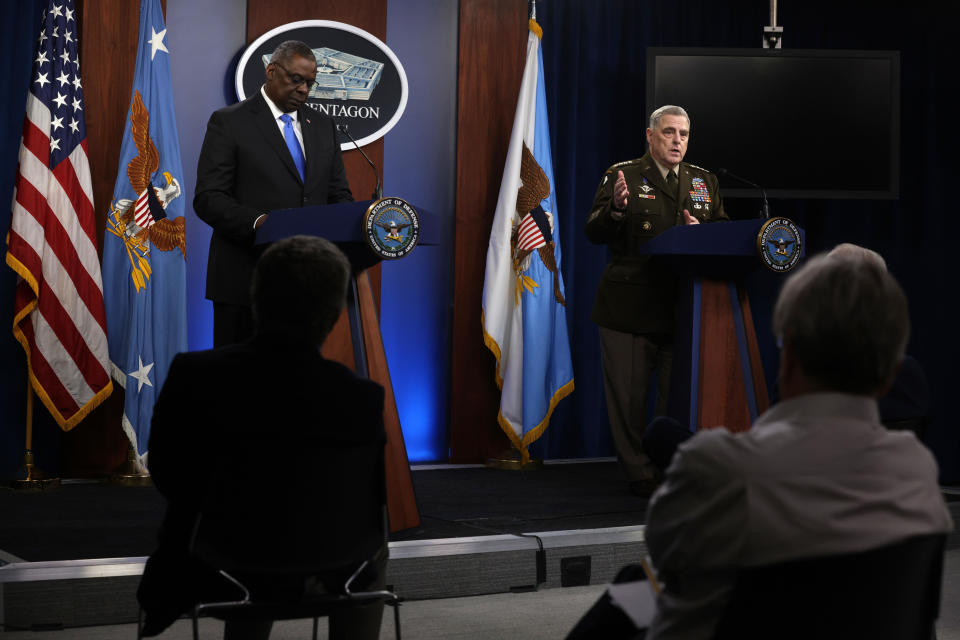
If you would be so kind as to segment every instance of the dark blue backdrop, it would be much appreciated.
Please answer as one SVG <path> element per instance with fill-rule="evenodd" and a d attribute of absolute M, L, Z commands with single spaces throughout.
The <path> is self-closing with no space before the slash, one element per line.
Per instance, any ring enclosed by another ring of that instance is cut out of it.
<path fill-rule="evenodd" d="M 901 51 L 901 196 L 899 201 L 774 200 L 772 214 L 790 217 L 806 229 L 809 253 L 817 253 L 844 241 L 867 245 L 883 254 L 910 297 L 913 332 L 909 350 L 927 370 L 934 401 L 934 420 L 926 439 L 939 460 L 943 481 L 960 482 L 960 434 L 951 401 L 957 377 L 958 348 L 952 332 L 959 307 L 955 299 L 954 215 L 957 139 L 947 92 L 956 74 L 957 56 L 947 37 L 955 23 L 935 14 L 925 2 L 838 3 L 825 0 L 782 4 L 777 22 L 784 26 L 784 48 L 889 49 Z M 575 367 L 576 392 L 559 407 L 554 422 L 539 443 L 536 454 L 547 458 L 602 453 L 609 446 L 600 430 L 577 429 L 575 425 L 605 423 L 597 330 L 589 318 L 594 293 L 607 257 L 605 249 L 587 243 L 582 230 L 600 175 L 611 163 L 640 156 L 644 152 L 646 47 L 654 46 L 725 47 L 760 48 L 762 27 L 770 23 L 767 2 L 736 0 L 720 3 L 707 0 L 607 0 L 601 4 L 573 0 L 539 1 L 538 21 L 544 29 L 543 48 L 564 261 L 562 267 L 567 289 L 567 309 Z M 759 273 L 748 283 L 769 382 L 776 370 L 777 355 L 769 333 L 769 310 L 779 282 Z M 846 147 L 842 130 L 837 132 L 834 146 L 811 150 L 811 155 L 844 154 L 852 171 L 857 171 L 857 149 Z M 727 210 L 738 217 L 752 217 L 758 210 L 757 202 L 744 199 L 728 199 Z M 710 133 L 696 130 L 696 114 L 691 114 L 693 132 L 687 159 L 696 163 L 696 138 Z M 830 110 L 829 96 L 823 96 L 823 110 Z M 765 135 L 745 128 L 743 136 Z"/>

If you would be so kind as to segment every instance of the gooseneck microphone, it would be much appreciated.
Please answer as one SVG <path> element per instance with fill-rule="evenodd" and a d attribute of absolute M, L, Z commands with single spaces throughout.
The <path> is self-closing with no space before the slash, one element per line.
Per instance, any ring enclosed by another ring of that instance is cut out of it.
<path fill-rule="evenodd" d="M 336 129 L 347 136 L 368 163 L 373 171 L 376 179 L 376 186 L 372 196 L 372 200 L 378 200 L 382 198 L 382 188 L 379 174 L 375 165 L 367 155 L 349 132 L 349 128 L 347 124 L 336 124 Z"/>
<path fill-rule="evenodd" d="M 753 182 L 739 176 L 731 172 L 724 168 L 719 168 L 716 173 L 720 176 L 727 176 L 733 179 L 756 189 L 760 191 L 762 198 L 762 206 L 760 214 L 763 219 L 770 219 L 770 211 L 766 193 L 764 188 Z"/>

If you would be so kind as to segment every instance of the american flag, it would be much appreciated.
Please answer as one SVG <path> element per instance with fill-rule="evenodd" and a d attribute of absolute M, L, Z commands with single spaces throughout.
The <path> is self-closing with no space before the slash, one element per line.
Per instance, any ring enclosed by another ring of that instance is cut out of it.
<path fill-rule="evenodd" d="M 86 148 L 83 95 L 78 56 L 76 17 L 73 0 L 51 0 L 44 12 L 26 105 L 6 262 L 19 276 L 15 297 L 13 333 L 26 351 L 30 382 L 38 396 L 64 430 L 70 430 L 111 393 L 102 282 L 96 242 L 92 186 Z"/>

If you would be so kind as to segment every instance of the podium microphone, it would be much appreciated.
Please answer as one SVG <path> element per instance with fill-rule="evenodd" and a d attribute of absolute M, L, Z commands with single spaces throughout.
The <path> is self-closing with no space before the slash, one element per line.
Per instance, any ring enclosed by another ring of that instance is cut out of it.
<path fill-rule="evenodd" d="M 757 184 L 739 176 L 731 172 L 724 168 L 719 168 L 716 173 L 720 176 L 726 176 L 756 189 L 760 191 L 762 198 L 761 218 L 768 219 L 770 218 L 770 211 L 766 193 L 764 189 Z"/>
<path fill-rule="evenodd" d="M 373 171 L 376 179 L 376 186 L 372 196 L 372 200 L 378 200 L 382 198 L 382 188 L 380 178 L 376 166 L 365 153 L 357 142 L 349 132 L 349 128 L 347 124 L 336 124 L 337 131 L 341 132 L 347 136 L 368 163 Z"/>

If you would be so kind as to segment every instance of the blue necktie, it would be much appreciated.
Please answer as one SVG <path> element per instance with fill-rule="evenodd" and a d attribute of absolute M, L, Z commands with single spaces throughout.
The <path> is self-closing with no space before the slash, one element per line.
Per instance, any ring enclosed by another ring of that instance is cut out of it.
<path fill-rule="evenodd" d="M 285 141 L 301 178 L 301 182 L 305 180 L 305 162 L 304 155 L 292 125 L 292 117 L 288 114 L 283 114 L 279 117 L 284 123 L 284 135 Z"/>

